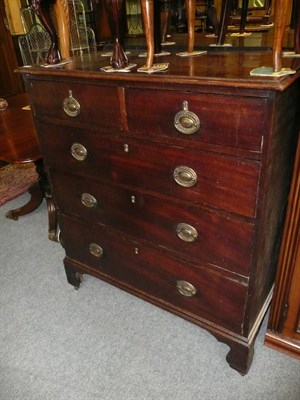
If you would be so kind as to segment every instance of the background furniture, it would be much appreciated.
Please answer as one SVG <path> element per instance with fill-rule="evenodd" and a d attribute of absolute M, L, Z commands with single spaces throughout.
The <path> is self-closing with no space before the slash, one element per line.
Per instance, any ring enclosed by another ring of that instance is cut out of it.
<path fill-rule="evenodd" d="M 143 33 L 142 17 L 141 12 L 141 1 L 133 0 L 126 0 L 125 5 L 126 3 L 126 17 L 127 33 L 130 35 L 142 35 Z"/>
<path fill-rule="evenodd" d="M 46 198 L 48 210 L 49 222 L 49 228 L 48 235 L 51 240 L 56 240 L 57 226 L 56 212 L 49 187 L 47 178 L 43 167 L 43 163 L 35 127 L 31 110 L 22 110 L 22 107 L 28 106 L 29 102 L 26 93 L 21 94 L 7 98 L 8 106 L 6 110 L 0 112 L 0 160 L 9 163 L 23 163 L 34 162 L 38 175 L 38 181 L 28 189 L 31 197 L 28 203 L 17 209 L 9 211 L 6 215 L 7 218 L 17 220 L 19 216 L 23 216 L 33 211 L 41 204 L 44 198 Z"/>
<path fill-rule="evenodd" d="M 24 91 L 22 80 L 19 75 L 14 73 L 14 69 L 19 66 L 17 58 L 15 53 L 13 40 L 10 34 L 8 23 L 6 16 L 4 6 L 4 4 L 1 0 L 0 5 L 0 57 L 1 61 L 0 66 L 0 97 L 5 97 L 15 95 L 23 91 Z"/>
<path fill-rule="evenodd" d="M 87 23 L 86 17 L 91 15 L 90 11 L 88 14 L 83 3 L 79 0 L 68 0 L 70 16 L 70 31 L 71 50 L 73 54 L 76 54 L 86 52 L 97 52 L 96 43 L 95 32 Z M 93 24 L 90 18 L 88 23 Z"/>
<path fill-rule="evenodd" d="M 272 6 L 272 0 L 258 0 L 260 1 L 252 0 L 234 0 L 233 4 L 233 8 L 231 13 L 231 17 L 229 23 L 231 25 L 239 25 L 241 33 L 245 30 L 246 24 L 252 28 L 253 30 L 261 28 L 262 30 L 262 25 L 266 25 L 271 23 L 270 19 Z"/>
<path fill-rule="evenodd" d="M 45 57 L 51 45 L 51 40 L 49 34 L 31 6 L 21 8 L 21 11 L 22 20 L 27 34 L 18 36 L 18 41 L 21 54 L 24 65 L 30 65 L 36 63 L 45 63 Z M 70 50 L 72 55 L 77 54 L 81 54 L 85 52 L 90 53 L 97 51 L 95 35 L 93 29 L 88 26 L 86 20 L 86 12 L 83 3 L 79 0 L 69 0 L 68 3 L 70 30 Z"/>
<path fill-rule="evenodd" d="M 280 257 L 278 263 L 275 287 L 268 327 L 265 338 L 265 344 L 270 347 L 287 354 L 300 359 L 300 140 L 299 140 L 296 160 L 290 194 L 283 238 L 281 245 Z"/>
<path fill-rule="evenodd" d="M 296 117 L 300 105 L 299 74 L 276 78 L 250 77 L 250 69 L 272 62 L 271 53 L 209 53 L 200 58 L 183 58 L 169 55 L 169 70 L 161 74 L 150 76 L 133 72 L 125 74 L 99 72 L 107 61 L 100 57 L 74 61 L 69 67 L 47 70 L 35 66 L 21 69 L 34 112 L 43 156 L 49 173 L 50 183 L 58 213 L 62 239 L 66 255 L 64 263 L 69 284 L 79 288 L 84 272 L 100 278 L 182 317 L 204 328 L 231 348 L 226 358 L 230 366 L 245 374 L 251 365 L 255 338 L 264 315 L 270 303 L 286 202 L 292 173 L 295 143 L 299 132 L 299 122 Z M 137 55 L 131 54 L 132 63 L 141 63 Z M 291 60 L 283 60 L 287 67 Z"/>
<path fill-rule="evenodd" d="M 31 26 L 27 34 L 19 36 L 18 41 L 21 55 L 23 63 L 23 65 L 29 65 L 37 63 L 41 64 L 45 63 L 45 57 L 51 45 L 51 41 L 49 35 L 45 30 L 40 23 L 36 23 Z"/>

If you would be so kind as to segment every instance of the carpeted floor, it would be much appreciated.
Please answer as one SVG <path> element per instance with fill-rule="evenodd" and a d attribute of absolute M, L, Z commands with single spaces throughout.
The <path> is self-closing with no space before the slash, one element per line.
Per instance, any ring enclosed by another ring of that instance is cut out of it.
<path fill-rule="evenodd" d="M 38 177 L 36 172 L 34 163 L 25 163 L 23 164 L 9 164 L 1 168 L 0 169 L 0 206 L 26 192 L 31 185 L 36 182 Z"/>
<path fill-rule="evenodd" d="M 249 373 L 243 377 L 224 361 L 229 348 L 200 328 L 133 296 L 87 275 L 77 292 L 67 283 L 63 267 L 64 250 L 60 245 L 47 239 L 47 213 L 45 203 L 33 213 L 14 221 L 4 218 L 6 212 L 23 204 L 30 198 L 27 193 L 0 207 L 0 361 L 0 400 L 300 400 L 300 362 L 263 345 L 267 319 L 263 324 L 256 342 L 254 360 Z"/>

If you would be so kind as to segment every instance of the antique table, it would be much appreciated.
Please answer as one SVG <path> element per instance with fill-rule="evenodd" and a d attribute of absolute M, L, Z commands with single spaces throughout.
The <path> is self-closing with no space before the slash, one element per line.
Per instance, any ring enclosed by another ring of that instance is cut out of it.
<path fill-rule="evenodd" d="M 26 163 L 33 162 L 35 163 L 38 176 L 37 182 L 31 186 L 28 190 L 31 196 L 29 202 L 17 209 L 11 210 L 7 212 L 6 217 L 15 220 L 35 210 L 42 202 L 45 197 L 47 200 L 49 219 L 49 238 L 54 240 L 56 236 L 56 214 L 43 165 L 43 161 L 41 153 L 32 112 L 23 108 L 29 105 L 28 97 L 26 93 L 22 93 L 7 99 L 8 106 L 5 110 L 0 112 L 0 160 L 9 163 Z"/>

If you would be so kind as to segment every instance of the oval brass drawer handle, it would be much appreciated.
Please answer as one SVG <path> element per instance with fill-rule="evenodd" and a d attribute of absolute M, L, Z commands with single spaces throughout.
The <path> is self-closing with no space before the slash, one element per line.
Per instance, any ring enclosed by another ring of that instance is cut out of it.
<path fill-rule="evenodd" d="M 90 243 L 89 248 L 90 253 L 96 257 L 100 258 L 100 256 L 101 258 L 103 254 L 103 250 L 102 247 L 95 243 Z"/>
<path fill-rule="evenodd" d="M 197 294 L 197 290 L 192 284 L 188 282 L 183 280 L 179 280 L 178 282 L 177 280 L 177 289 L 181 295 L 188 297 L 191 297 Z"/>
<path fill-rule="evenodd" d="M 197 181 L 197 175 L 195 171 L 191 168 L 186 166 L 179 166 L 177 167 L 176 167 L 173 173 L 174 180 L 181 186 L 184 187 L 191 187 L 195 185 Z"/>
<path fill-rule="evenodd" d="M 184 223 L 179 223 L 176 228 L 176 232 L 179 238 L 184 241 L 187 242 L 195 242 L 198 237 L 198 233 L 196 229 L 192 226 L 188 224 Z"/>
<path fill-rule="evenodd" d="M 88 193 L 83 193 L 81 197 L 81 201 L 84 206 L 88 208 L 98 207 L 97 206 L 97 199 L 92 195 Z"/>
<path fill-rule="evenodd" d="M 87 150 L 82 144 L 78 143 L 73 143 L 71 147 L 71 155 L 78 161 L 83 161 L 86 159 L 87 155 Z"/>
<path fill-rule="evenodd" d="M 183 101 L 183 110 L 178 112 L 175 116 L 174 119 L 174 125 L 177 130 L 181 133 L 188 135 L 196 133 L 199 130 L 200 126 L 200 121 L 198 116 L 194 113 L 188 110 L 188 103 L 185 99 L 185 101 Z"/>
<path fill-rule="evenodd" d="M 73 91 L 69 90 L 69 97 L 65 98 L 63 102 L 63 109 L 65 112 L 65 113 L 71 117 L 77 117 L 80 113 L 80 105 L 78 101 L 73 97 L 72 92 Z"/>

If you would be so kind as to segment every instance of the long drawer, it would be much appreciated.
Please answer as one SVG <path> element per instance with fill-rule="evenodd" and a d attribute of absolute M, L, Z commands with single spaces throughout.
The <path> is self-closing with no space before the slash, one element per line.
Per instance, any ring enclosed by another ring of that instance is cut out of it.
<path fill-rule="evenodd" d="M 108 183 L 116 183 L 167 195 L 189 202 L 206 205 L 252 218 L 256 213 L 257 188 L 260 166 L 258 162 L 180 147 L 155 144 L 130 138 L 114 137 L 101 137 L 101 133 L 93 133 L 63 126 L 49 125 L 39 122 L 39 128 L 42 151 L 48 165 L 83 175 L 93 176 Z"/>
<path fill-rule="evenodd" d="M 62 171 L 51 169 L 50 174 L 56 201 L 59 209 L 66 214 L 72 214 L 92 223 L 99 223 L 113 228 L 132 237 L 154 243 L 159 247 L 168 249 L 177 254 L 182 258 L 196 263 L 211 264 L 247 276 L 249 270 L 253 237 L 253 224 L 237 219 L 227 217 L 214 212 L 180 202 L 166 201 L 159 197 L 146 194 L 136 190 L 131 190 L 102 183 L 96 180 L 82 178 Z"/>
<path fill-rule="evenodd" d="M 208 269 L 191 265 L 154 249 L 116 235 L 102 227 L 83 223 L 65 216 L 61 216 L 61 223 L 62 236 L 67 257 L 88 266 L 87 271 L 91 268 L 103 275 L 129 286 L 136 291 L 152 297 L 186 313 L 209 321 L 241 334 L 245 300 L 247 291 L 247 285 L 235 281 L 216 273 L 212 273 Z"/>
<path fill-rule="evenodd" d="M 240 148 L 261 152 L 262 140 L 268 126 L 267 100 L 262 98 L 238 97 L 232 96 L 168 91 L 143 90 L 130 88 L 126 92 L 126 101 L 129 132 L 144 137 L 164 137 L 172 139 L 183 137 L 190 141 L 191 147 L 196 141 L 235 148 Z"/>

